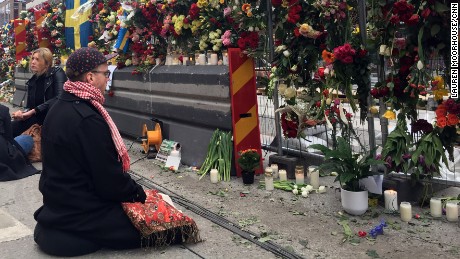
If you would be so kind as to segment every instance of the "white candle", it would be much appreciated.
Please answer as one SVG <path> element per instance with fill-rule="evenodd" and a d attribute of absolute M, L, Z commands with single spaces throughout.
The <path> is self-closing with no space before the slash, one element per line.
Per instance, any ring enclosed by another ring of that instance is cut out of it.
<path fill-rule="evenodd" d="M 278 166 L 277 164 L 273 164 L 272 163 L 271 168 L 273 171 L 273 178 L 275 178 L 275 179 L 279 177 L 279 173 Z"/>
<path fill-rule="evenodd" d="M 172 63 L 172 56 L 171 55 L 167 55 L 166 58 L 165 65 L 171 65 Z"/>
<path fill-rule="evenodd" d="M 412 213 L 411 204 L 408 202 L 401 202 L 400 207 L 400 212 L 401 220 L 405 222 L 409 222 L 410 221 L 412 217 Z"/>
<path fill-rule="evenodd" d="M 313 187 L 313 189 L 318 189 L 319 187 L 319 172 L 315 166 L 311 166 L 309 167 L 310 183 Z"/>
<path fill-rule="evenodd" d="M 228 65 L 228 54 L 229 53 L 225 52 L 223 54 L 223 65 Z"/>
<path fill-rule="evenodd" d="M 210 64 L 213 65 L 217 65 L 218 63 L 218 55 L 214 53 L 210 55 Z"/>
<path fill-rule="evenodd" d="M 430 208 L 431 216 L 435 218 L 438 218 L 442 216 L 442 203 L 440 198 L 431 198 L 430 201 Z"/>
<path fill-rule="evenodd" d="M 174 57 L 172 61 L 172 65 L 179 65 L 179 63 L 180 63 L 178 58 L 176 57 Z"/>
<path fill-rule="evenodd" d="M 385 190 L 384 193 L 385 209 L 387 210 L 394 211 L 398 210 L 397 192 L 393 190 Z"/>
<path fill-rule="evenodd" d="M 455 222 L 458 221 L 459 214 L 458 209 L 458 203 L 453 201 L 448 201 L 446 204 L 446 216 L 447 220 L 451 222 Z"/>
<path fill-rule="evenodd" d="M 282 169 L 279 170 L 279 175 L 280 181 L 287 181 L 287 174 L 286 170 Z"/>
<path fill-rule="evenodd" d="M 271 191 L 274 190 L 273 175 L 273 171 L 271 167 L 267 167 L 265 170 L 265 188 L 267 191 Z"/>
<path fill-rule="evenodd" d="M 296 166 L 295 172 L 296 184 L 304 184 L 304 175 L 303 166 Z"/>
<path fill-rule="evenodd" d="M 155 59 L 156 65 L 160 65 L 161 61 L 161 59 L 159 58 L 157 58 Z"/>
<path fill-rule="evenodd" d="M 218 170 L 216 169 L 211 169 L 210 173 L 211 183 L 218 183 Z"/>
<path fill-rule="evenodd" d="M 196 65 L 200 64 L 198 65 L 206 65 L 206 58 L 205 54 L 199 54 L 198 60 L 198 64 Z"/>

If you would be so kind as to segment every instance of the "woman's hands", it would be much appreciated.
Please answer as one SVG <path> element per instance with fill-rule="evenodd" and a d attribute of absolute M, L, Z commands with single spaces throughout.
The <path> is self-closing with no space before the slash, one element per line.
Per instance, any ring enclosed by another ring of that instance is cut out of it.
<path fill-rule="evenodd" d="M 12 114 L 12 119 L 18 121 L 22 121 L 27 119 L 33 116 L 36 112 L 34 109 L 32 109 L 26 112 L 19 110 L 13 113 Z"/>

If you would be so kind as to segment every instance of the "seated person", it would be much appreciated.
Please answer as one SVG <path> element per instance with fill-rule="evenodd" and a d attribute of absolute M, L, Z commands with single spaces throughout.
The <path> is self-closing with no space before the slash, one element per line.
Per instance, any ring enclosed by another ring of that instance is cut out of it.
<path fill-rule="evenodd" d="M 42 151 L 43 171 L 39 183 L 39 189 L 43 196 L 43 205 L 34 214 L 37 224 L 35 229 L 34 238 L 40 249 L 46 253 L 58 256 L 77 256 L 93 252 L 103 247 L 114 249 L 128 249 L 141 247 L 143 237 L 122 208 L 122 202 L 132 204 L 136 202 L 144 203 L 147 197 L 142 187 L 133 180 L 126 171 L 129 170 L 130 160 L 127 150 L 115 124 L 103 106 L 104 100 L 103 94 L 110 74 L 106 58 L 94 48 L 81 48 L 70 55 L 66 64 L 66 73 L 69 79 L 64 85 L 64 91 L 48 113 L 42 128 Z M 155 244 L 157 237 L 167 239 L 166 243 L 182 242 L 181 229 L 170 228 L 168 232 L 157 235 L 153 234 L 148 237 L 151 244 Z"/>
<path fill-rule="evenodd" d="M 53 66 L 53 55 L 48 48 L 40 48 L 32 52 L 32 57 L 30 65 L 30 70 L 33 74 L 32 78 L 26 82 L 27 94 L 27 101 L 25 110 L 21 110 L 17 111 L 12 114 L 13 121 L 12 125 L 13 137 L 18 136 L 34 124 L 42 125 L 49 108 L 54 102 L 56 98 L 62 91 L 63 84 L 67 79 L 63 70 L 58 66 Z"/>
<path fill-rule="evenodd" d="M 27 158 L 25 148 L 29 153 L 33 145 L 33 139 L 29 136 L 20 136 L 13 140 L 11 129 L 11 119 L 8 107 L 0 104 L 0 181 L 16 180 L 38 173 L 38 170 L 32 166 Z"/>

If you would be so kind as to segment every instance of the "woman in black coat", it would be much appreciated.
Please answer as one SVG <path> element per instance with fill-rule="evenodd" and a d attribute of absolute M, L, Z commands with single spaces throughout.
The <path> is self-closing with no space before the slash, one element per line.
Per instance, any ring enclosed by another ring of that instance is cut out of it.
<path fill-rule="evenodd" d="M 57 97 L 62 91 L 63 85 L 67 78 L 61 67 L 53 66 L 53 56 L 51 52 L 48 48 L 40 48 L 32 52 L 32 57 L 30 65 L 30 69 L 34 76 L 26 82 L 27 92 L 27 98 L 26 109 L 18 111 L 12 114 L 13 121 L 12 125 L 13 137 L 16 137 L 26 130 L 34 124 L 42 125 L 46 115 L 50 107 L 55 101 Z"/>
<path fill-rule="evenodd" d="M 7 107 L 0 104 L 0 181 L 7 181 L 20 179 L 34 174 L 38 172 L 30 163 L 21 148 L 12 137 L 11 128 L 11 118 L 9 114 L 9 110 Z"/>

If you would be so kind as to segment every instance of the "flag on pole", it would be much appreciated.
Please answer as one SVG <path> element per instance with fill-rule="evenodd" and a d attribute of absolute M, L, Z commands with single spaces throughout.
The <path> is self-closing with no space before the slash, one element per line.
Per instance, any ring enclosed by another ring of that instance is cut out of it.
<path fill-rule="evenodd" d="M 117 41 L 116 42 L 114 47 L 117 49 L 124 51 L 122 52 L 125 53 L 126 53 L 129 47 L 129 41 L 130 43 L 129 34 L 129 30 L 126 28 L 121 28 L 118 33 Z"/>

